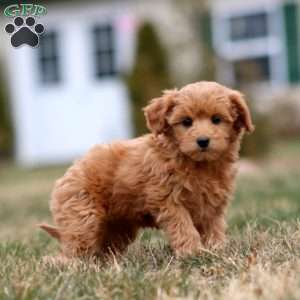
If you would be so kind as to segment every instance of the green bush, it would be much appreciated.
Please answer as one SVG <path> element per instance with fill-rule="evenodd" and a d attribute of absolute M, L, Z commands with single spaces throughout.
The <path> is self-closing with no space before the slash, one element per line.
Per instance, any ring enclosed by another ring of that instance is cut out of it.
<path fill-rule="evenodd" d="M 212 81 L 216 81 L 216 68 L 217 60 L 216 55 L 214 51 L 212 39 L 212 26 L 211 13 L 207 8 L 203 8 L 199 16 L 200 24 L 200 34 L 201 38 L 200 41 L 200 45 L 202 52 L 202 56 L 201 58 L 204 63 L 202 64 L 201 69 L 199 76 L 199 80 Z"/>
<path fill-rule="evenodd" d="M 298 91 L 294 91 L 281 96 L 277 98 L 273 99 L 273 104 L 271 110 L 272 119 L 271 123 L 275 133 L 277 137 L 281 139 L 285 137 L 286 138 L 300 138 L 300 107 L 298 95 Z"/>
<path fill-rule="evenodd" d="M 143 113 L 142 109 L 150 99 L 160 96 L 162 90 L 167 89 L 171 87 L 171 82 L 169 74 L 167 59 L 167 54 L 161 43 L 155 30 L 150 23 L 143 23 L 139 29 L 137 37 L 137 44 L 135 64 L 130 75 L 127 77 L 127 82 L 132 103 L 132 107 L 133 121 L 135 129 L 135 134 L 139 135 L 147 132 Z"/>
<path fill-rule="evenodd" d="M 254 123 L 256 128 L 253 134 L 245 137 L 241 151 L 242 155 L 254 158 L 264 157 L 270 153 L 275 142 L 280 142 L 284 139 L 298 139 L 300 136 L 300 118 L 299 120 L 300 107 L 297 95 L 299 95 L 295 91 L 280 95 L 272 98 L 268 108 L 266 109 L 264 114 L 255 108 L 255 105 L 251 105 L 251 109 Z"/>
<path fill-rule="evenodd" d="M 0 158 L 4 156 L 9 156 L 12 152 L 13 136 L 11 122 L 8 104 L 8 99 L 4 86 L 3 82 L 4 82 L 2 74 L 2 72 L 0 72 Z"/>
<path fill-rule="evenodd" d="M 253 158 L 262 158 L 266 156 L 271 152 L 272 146 L 275 141 L 275 136 L 271 121 L 271 113 L 263 113 L 258 111 L 255 107 L 255 105 L 250 105 L 250 108 L 254 125 L 255 125 L 255 130 L 251 135 L 246 134 L 243 140 L 241 151 L 241 155 L 246 157 Z"/>

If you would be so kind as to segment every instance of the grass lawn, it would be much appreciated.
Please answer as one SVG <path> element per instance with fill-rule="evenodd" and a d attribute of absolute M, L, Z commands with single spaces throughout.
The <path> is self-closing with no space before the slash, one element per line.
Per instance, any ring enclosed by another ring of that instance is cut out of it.
<path fill-rule="evenodd" d="M 224 249 L 214 252 L 203 253 L 202 257 L 193 257 L 175 260 L 162 234 L 148 230 L 141 233 L 137 241 L 132 244 L 124 256 L 96 263 L 75 261 L 68 265 L 51 264 L 44 256 L 53 255 L 58 251 L 58 244 L 34 226 L 41 221 L 51 221 L 48 208 L 48 201 L 53 181 L 64 173 L 65 168 L 55 168 L 24 170 L 7 163 L 0 163 L 0 299 L 144 299 L 269 299 L 300 299 L 300 142 L 294 142 L 288 145 L 277 145 L 268 161 L 258 162 L 255 169 L 239 176 L 235 197 L 228 214 L 228 241 Z"/>

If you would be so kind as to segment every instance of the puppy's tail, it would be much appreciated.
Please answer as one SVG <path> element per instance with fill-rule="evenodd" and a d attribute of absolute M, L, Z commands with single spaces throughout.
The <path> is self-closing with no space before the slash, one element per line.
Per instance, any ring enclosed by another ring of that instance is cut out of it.
<path fill-rule="evenodd" d="M 56 238 L 58 240 L 60 240 L 61 236 L 61 235 L 57 227 L 51 226 L 47 224 L 43 224 L 45 223 L 41 224 L 38 224 L 38 228 L 39 227 L 44 230 L 51 236 L 54 238 Z"/>

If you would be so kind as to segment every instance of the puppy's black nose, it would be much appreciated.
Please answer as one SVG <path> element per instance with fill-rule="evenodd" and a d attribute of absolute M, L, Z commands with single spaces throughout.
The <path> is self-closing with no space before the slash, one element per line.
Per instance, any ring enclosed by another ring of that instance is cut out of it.
<path fill-rule="evenodd" d="M 197 139 L 197 142 L 198 146 L 204 149 L 208 147 L 210 139 L 209 141 L 209 138 L 205 137 L 201 137 Z"/>

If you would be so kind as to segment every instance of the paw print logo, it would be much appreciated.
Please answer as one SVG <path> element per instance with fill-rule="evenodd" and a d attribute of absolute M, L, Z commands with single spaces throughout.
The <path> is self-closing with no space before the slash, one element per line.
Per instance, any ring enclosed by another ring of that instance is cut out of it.
<path fill-rule="evenodd" d="M 13 47 L 18 47 L 26 44 L 32 47 L 36 47 L 39 43 L 39 35 L 43 33 L 44 31 L 44 27 L 41 23 L 36 24 L 36 22 L 34 18 L 30 16 L 26 18 L 25 23 L 23 18 L 21 17 L 17 17 L 15 18 L 13 23 L 10 23 L 6 25 L 5 30 L 7 33 L 11 35 L 11 43 Z"/>

